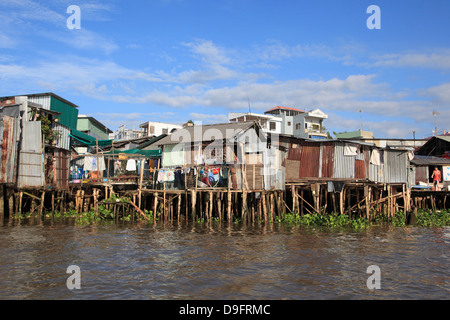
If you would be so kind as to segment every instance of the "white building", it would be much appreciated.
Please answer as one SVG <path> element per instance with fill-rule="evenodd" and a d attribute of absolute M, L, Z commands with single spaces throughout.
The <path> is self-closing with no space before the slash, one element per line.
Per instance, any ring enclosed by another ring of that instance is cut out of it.
<path fill-rule="evenodd" d="M 311 111 L 301 114 L 294 116 L 294 131 L 293 135 L 299 138 L 303 138 L 322 139 L 327 138 L 328 134 L 327 130 L 323 127 L 323 120 L 328 118 L 328 115 L 324 113 L 319 109 L 316 109 Z"/>
<path fill-rule="evenodd" d="M 323 120 L 327 119 L 328 115 L 317 109 L 308 112 L 298 109 L 278 106 L 267 111 L 263 114 L 251 113 L 229 113 L 228 118 L 229 122 L 236 122 L 257 121 L 266 132 L 287 135 L 292 135 L 299 138 L 322 139 L 327 138 L 328 134 L 323 125 Z"/>
<path fill-rule="evenodd" d="M 155 136 L 159 136 L 162 134 L 169 134 L 178 129 L 180 129 L 184 127 L 181 125 L 157 122 L 147 122 L 145 123 L 140 125 L 141 132 L 140 133 L 140 137 Z"/>
<path fill-rule="evenodd" d="M 263 130 L 267 132 L 272 133 L 281 134 L 282 123 L 282 119 L 278 117 L 269 115 L 253 113 L 229 113 L 228 116 L 229 123 L 238 122 L 257 121 Z"/>
<path fill-rule="evenodd" d="M 141 131 L 137 129 L 129 129 L 125 128 L 125 125 L 121 125 L 115 133 L 114 136 L 114 140 L 119 141 L 136 139 L 140 137 Z"/>

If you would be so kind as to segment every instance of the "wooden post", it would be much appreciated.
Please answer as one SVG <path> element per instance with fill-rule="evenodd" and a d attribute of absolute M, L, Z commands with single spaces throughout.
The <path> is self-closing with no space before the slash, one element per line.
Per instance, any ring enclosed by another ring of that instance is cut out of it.
<path fill-rule="evenodd" d="M 158 199 L 158 195 L 157 191 L 154 195 L 153 212 L 153 223 L 156 224 L 157 211 Z"/>
<path fill-rule="evenodd" d="M 21 190 L 19 193 L 19 203 L 18 212 L 20 216 L 22 213 L 22 205 L 23 197 L 23 193 Z"/>
<path fill-rule="evenodd" d="M 98 191 L 100 191 L 94 188 L 93 190 L 93 194 L 94 210 L 96 215 L 98 215 Z"/>
<path fill-rule="evenodd" d="M 213 208 L 213 194 L 210 190 L 209 193 L 209 214 L 208 212 L 209 220 L 213 219 L 212 218 Z"/>
<path fill-rule="evenodd" d="M 196 215 L 196 192 L 195 190 L 191 190 L 191 205 L 192 217 L 193 221 L 195 221 Z"/>
<path fill-rule="evenodd" d="M 242 219 L 244 220 L 248 218 L 247 198 L 247 192 L 245 189 L 242 193 Z"/>
<path fill-rule="evenodd" d="M 216 193 L 217 204 L 217 208 L 219 221 L 222 221 L 222 200 L 221 202 L 222 195 L 222 191 L 221 193 L 220 191 Z"/>
<path fill-rule="evenodd" d="M 366 218 L 369 219 L 370 219 L 370 187 L 368 185 L 364 185 L 364 190 L 365 204 Z"/>
<path fill-rule="evenodd" d="M 52 191 L 51 198 L 51 203 L 52 211 L 51 209 L 52 217 L 52 221 L 54 217 L 55 205 L 55 196 L 54 191 Z"/>
<path fill-rule="evenodd" d="M 297 201 L 296 188 L 294 184 L 291 184 L 292 203 L 292 212 L 296 212 L 295 211 L 297 207 Z"/>
<path fill-rule="evenodd" d="M 138 196 L 138 207 L 141 208 L 142 208 L 141 197 L 142 199 L 142 193 L 143 175 L 145 165 L 144 164 L 145 160 L 141 160 L 140 169 L 139 187 Z"/>
<path fill-rule="evenodd" d="M 4 197 L 4 188 L 5 188 L 3 184 L 0 184 L 0 221 L 2 226 L 3 224 L 5 214 Z"/>
<path fill-rule="evenodd" d="M 44 201 L 46 192 L 44 190 L 41 195 L 41 201 L 39 209 L 39 219 L 41 219 L 43 211 L 44 205 Z"/>
<path fill-rule="evenodd" d="M 264 218 L 265 225 L 267 222 L 267 208 L 266 197 L 266 193 L 264 192 L 263 191 L 261 195 L 262 201 L 262 206 Z"/>
<path fill-rule="evenodd" d="M 178 222 L 180 218 L 181 202 L 181 195 L 180 193 L 177 197 L 177 220 Z"/>
<path fill-rule="evenodd" d="M 269 197 L 270 214 L 270 219 L 273 224 L 274 218 L 274 211 L 273 196 L 273 192 L 270 192 Z"/>

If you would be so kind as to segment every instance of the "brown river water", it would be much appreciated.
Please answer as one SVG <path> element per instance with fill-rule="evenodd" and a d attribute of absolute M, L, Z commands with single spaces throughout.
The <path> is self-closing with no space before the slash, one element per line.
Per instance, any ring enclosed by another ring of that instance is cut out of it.
<path fill-rule="evenodd" d="M 126 223 L 79 226 L 69 223 L 37 223 L 23 222 L 0 227 L 0 299 L 91 300 L 109 299 L 140 300 L 268 300 L 344 299 L 348 300 L 385 299 L 448 299 L 450 291 L 450 227 L 432 229 L 415 227 L 397 228 L 387 226 L 370 228 L 362 231 L 334 230 L 276 224 L 268 226 L 257 224 L 250 226 L 184 222 L 169 224 Z M 68 289 L 67 280 L 72 274 L 66 271 L 70 265 L 78 265 L 80 289 Z M 379 289 L 368 289 L 367 281 L 371 274 L 366 271 L 371 264 L 379 267 Z"/>

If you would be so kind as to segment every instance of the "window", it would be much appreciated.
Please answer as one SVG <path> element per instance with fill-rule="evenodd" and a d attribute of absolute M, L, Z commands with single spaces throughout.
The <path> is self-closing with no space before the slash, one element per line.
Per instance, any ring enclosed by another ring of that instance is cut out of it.
<path fill-rule="evenodd" d="M 168 134 L 168 128 L 163 128 L 162 130 L 162 134 Z"/>
<path fill-rule="evenodd" d="M 155 132 L 155 127 L 154 126 L 150 126 L 149 129 L 150 134 L 154 134 Z"/>
<path fill-rule="evenodd" d="M 269 123 L 270 127 L 270 130 L 276 130 L 276 123 L 275 122 L 271 122 Z"/>
<path fill-rule="evenodd" d="M 300 130 L 301 128 L 301 123 L 297 123 L 295 128 L 296 130 Z"/>
<path fill-rule="evenodd" d="M 287 122 L 287 126 L 291 126 L 291 122 L 289 122 L 291 121 Z"/>

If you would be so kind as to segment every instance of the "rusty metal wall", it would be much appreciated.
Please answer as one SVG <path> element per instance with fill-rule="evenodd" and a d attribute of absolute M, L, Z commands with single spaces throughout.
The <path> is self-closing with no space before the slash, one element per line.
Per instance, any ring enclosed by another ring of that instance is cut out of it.
<path fill-rule="evenodd" d="M 334 153 L 334 147 L 333 143 L 323 143 L 322 146 L 322 164 L 321 177 L 326 178 L 332 178 L 333 176 Z"/>
<path fill-rule="evenodd" d="M 366 178 L 365 161 L 363 160 L 355 160 L 355 179 L 364 179 Z"/>
<path fill-rule="evenodd" d="M 56 188 L 61 190 L 62 189 L 66 189 L 68 186 L 69 177 L 70 155 L 70 151 L 61 149 L 57 149 L 56 148 L 54 158 L 55 156 L 56 176 Z"/>
<path fill-rule="evenodd" d="M 319 176 L 320 149 L 320 144 L 309 144 L 307 145 L 303 145 L 301 155 L 300 167 L 299 178 L 318 178 Z"/>
<path fill-rule="evenodd" d="M 16 171 L 17 137 L 18 123 L 17 118 L 10 117 L 5 115 L 1 118 L 0 123 L 1 152 L 0 175 L 0 183 L 14 184 L 16 179 L 15 175 Z"/>

